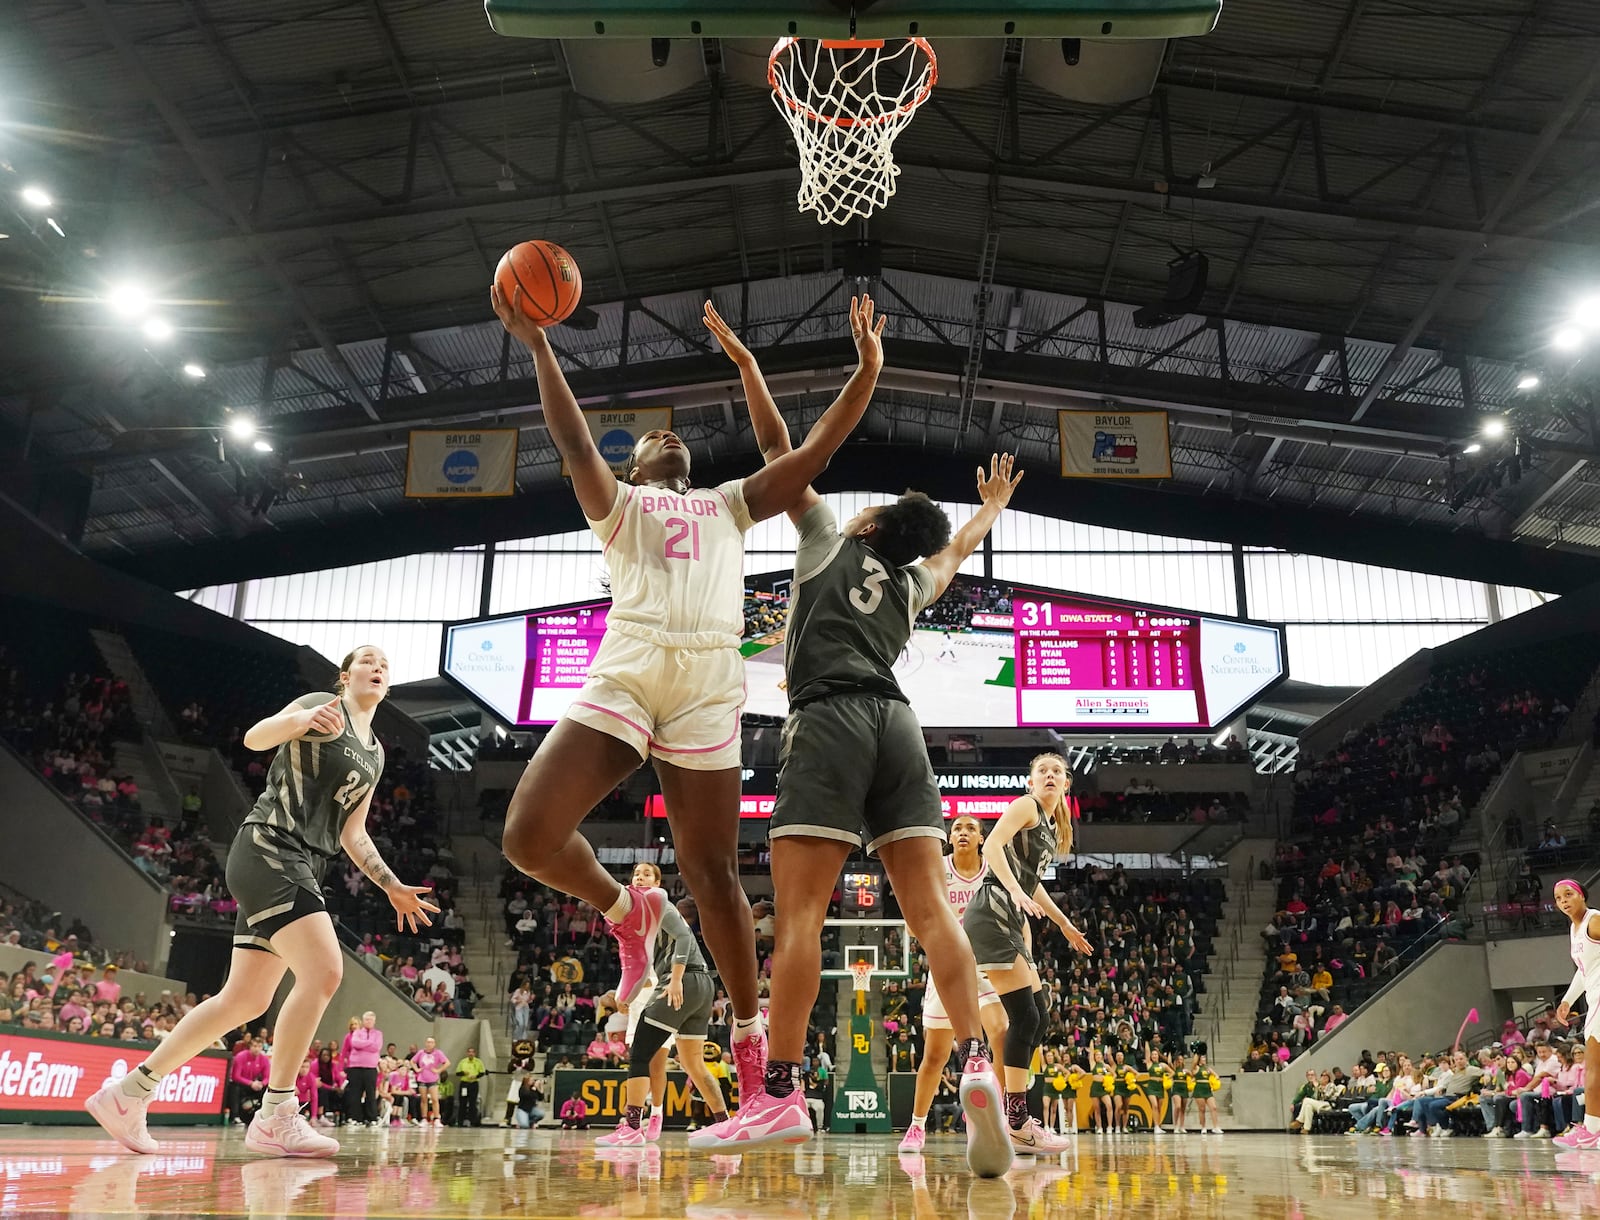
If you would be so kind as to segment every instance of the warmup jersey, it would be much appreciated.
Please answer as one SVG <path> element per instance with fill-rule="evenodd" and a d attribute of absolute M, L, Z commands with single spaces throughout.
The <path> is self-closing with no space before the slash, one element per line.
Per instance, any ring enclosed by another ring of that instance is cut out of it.
<path fill-rule="evenodd" d="M 608 566 L 613 603 L 608 616 L 608 629 L 668 647 L 737 647 L 743 634 L 743 579 L 744 535 L 753 525 L 743 495 L 743 480 L 733 480 L 712 489 L 691 489 L 682 495 L 659 487 L 618 484 L 617 500 L 605 518 L 588 524 L 602 542 Z"/>
<path fill-rule="evenodd" d="M 944 859 L 944 863 L 947 885 L 947 899 L 958 921 L 964 916 L 967 908 L 977 893 L 989 871 L 987 863 L 981 863 L 976 875 L 970 878 L 964 876 L 956 869 L 952 855 L 947 855 Z"/>
<path fill-rule="evenodd" d="M 894 568 L 864 541 L 840 535 L 835 515 L 826 504 L 816 504 L 801 517 L 785 661 L 790 709 L 797 709 L 817 699 L 845 693 L 872 694 L 908 703 L 893 673 L 893 664 L 908 643 L 917 614 L 935 599 L 935 577 L 918 563 Z"/>
<path fill-rule="evenodd" d="M 1057 827 L 1047 816 L 1042 805 L 1036 798 L 1032 798 L 1038 808 L 1039 820 L 1035 827 L 1018 832 L 1004 848 L 1008 863 L 1022 892 L 1031 896 L 1039 885 L 1042 869 L 1055 857 L 1059 842 Z M 1000 880 L 991 873 L 987 873 L 985 879 L 988 884 L 1001 886 Z"/>
<path fill-rule="evenodd" d="M 278 748 L 268 769 L 266 786 L 244 822 L 272 828 L 328 859 L 340 852 L 340 834 L 345 821 L 360 805 L 378 781 L 384 767 L 384 750 L 375 736 L 369 745 L 356 735 L 347 703 L 344 707 L 345 728 L 335 737 L 319 740 L 309 736 L 286 742 Z M 300 708 L 322 706 L 336 697 L 330 693 L 311 693 L 295 701 Z"/>
<path fill-rule="evenodd" d="M 674 906 L 670 902 L 665 906 L 656 944 L 653 967 L 659 988 L 664 988 L 670 978 L 674 962 L 684 962 L 686 975 L 696 972 L 709 973 L 708 968 L 692 930 Z"/>

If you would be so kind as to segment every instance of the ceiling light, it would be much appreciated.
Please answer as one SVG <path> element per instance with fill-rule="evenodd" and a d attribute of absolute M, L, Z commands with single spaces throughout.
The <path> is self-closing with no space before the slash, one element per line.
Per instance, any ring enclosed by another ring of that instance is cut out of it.
<path fill-rule="evenodd" d="M 1481 444 L 1474 442 L 1465 446 L 1463 450 L 1464 454 L 1473 454 L 1479 452 L 1482 448 Z"/>
<path fill-rule="evenodd" d="M 259 438 L 253 442 L 253 448 L 256 452 L 265 454 L 273 452 L 273 446 L 268 440 Z"/>
<path fill-rule="evenodd" d="M 229 434 L 237 440 L 246 440 L 253 436 L 256 430 L 255 422 L 252 417 L 240 415 L 232 417 L 228 422 L 227 426 Z"/>
<path fill-rule="evenodd" d="M 173 324 L 162 318 L 156 317 L 146 321 L 142 329 L 146 338 L 154 342 L 163 342 L 171 338 L 174 332 Z"/>
<path fill-rule="evenodd" d="M 1589 331 L 1600 331 L 1600 296 L 1592 296 L 1578 302 L 1572 313 L 1572 321 L 1577 325 Z"/>
<path fill-rule="evenodd" d="M 54 201 L 51 195 L 41 187 L 31 184 L 24 187 L 20 193 L 21 199 L 30 206 L 41 210 L 52 206 Z"/>
<path fill-rule="evenodd" d="M 114 286 L 104 298 L 118 316 L 129 319 L 141 318 L 149 309 L 151 302 L 149 297 L 143 289 L 133 283 L 125 283 Z"/>
<path fill-rule="evenodd" d="M 1515 387 L 1520 391 L 1529 391 L 1538 388 L 1541 383 L 1539 376 L 1535 373 L 1523 373 L 1517 382 Z"/>
<path fill-rule="evenodd" d="M 1497 418 L 1492 418 L 1485 421 L 1482 426 L 1482 434 L 1491 439 L 1495 439 L 1505 435 L 1507 428 L 1505 420 Z"/>
<path fill-rule="evenodd" d="M 52 217 L 46 217 L 47 225 L 62 238 L 66 237 L 64 231 L 57 221 Z"/>
<path fill-rule="evenodd" d="M 1561 351 L 1570 352 L 1578 350 L 1583 344 L 1584 338 L 1583 331 L 1575 326 L 1564 326 L 1556 331 L 1552 337 L 1551 342 L 1552 346 Z"/>
<path fill-rule="evenodd" d="M 182 367 L 182 372 L 187 376 L 196 380 L 200 380 L 206 378 L 206 372 L 204 368 L 197 363 L 191 361 L 186 363 Z"/>

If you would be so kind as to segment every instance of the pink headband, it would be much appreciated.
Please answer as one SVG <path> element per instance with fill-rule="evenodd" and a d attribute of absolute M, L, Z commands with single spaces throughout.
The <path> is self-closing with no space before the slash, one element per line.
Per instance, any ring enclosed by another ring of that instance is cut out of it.
<path fill-rule="evenodd" d="M 1552 889 L 1558 888 L 1564 885 L 1571 887 L 1579 893 L 1581 897 L 1586 897 L 1586 892 L 1583 886 L 1575 880 L 1571 879 L 1563 879 L 1557 881 Z"/>

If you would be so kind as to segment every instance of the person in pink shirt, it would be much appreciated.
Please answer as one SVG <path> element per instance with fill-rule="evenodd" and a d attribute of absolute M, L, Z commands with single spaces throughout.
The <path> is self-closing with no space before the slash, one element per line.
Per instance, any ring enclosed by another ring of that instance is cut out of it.
<path fill-rule="evenodd" d="M 425 1125 L 431 1121 L 434 1126 L 443 1126 L 440 1112 L 439 1085 L 441 1077 L 451 1062 L 448 1056 L 437 1048 L 435 1038 L 429 1037 L 425 1040 L 424 1047 L 413 1056 L 413 1062 L 416 1066 L 418 1087 L 421 1100 L 421 1120 Z"/>
<path fill-rule="evenodd" d="M 404 1121 L 410 1122 L 410 1101 L 415 1096 L 414 1077 L 409 1061 L 399 1060 L 396 1067 L 387 1074 L 388 1089 L 391 1100 L 390 1123 L 394 1125 Z"/>
<path fill-rule="evenodd" d="M 378 1073 L 379 1061 L 384 1043 L 382 1031 L 377 1028 L 375 1012 L 364 1012 L 358 1025 L 347 1034 L 341 1046 L 340 1055 L 348 1082 L 345 1100 L 346 1120 L 351 1123 L 377 1125 L 379 1110 Z"/>
<path fill-rule="evenodd" d="M 1324 1034 L 1330 1034 L 1349 1019 L 1349 1014 L 1345 1013 L 1341 1005 L 1334 1005 L 1332 1014 L 1327 1019 L 1324 1026 Z"/>
<path fill-rule="evenodd" d="M 300 1105 L 308 1110 L 312 1121 L 317 1121 L 319 1117 L 317 1081 L 312 1058 L 308 1055 L 302 1064 L 296 1079 L 296 1094 Z"/>
<path fill-rule="evenodd" d="M 258 1037 L 241 1047 L 233 1058 L 229 1078 L 233 1093 L 229 1109 L 234 1123 L 243 1123 L 245 1113 L 257 1109 L 266 1086 L 270 1067 L 270 1060 L 264 1052 L 262 1040 Z"/>
<path fill-rule="evenodd" d="M 120 999 L 121 991 L 121 986 L 116 977 L 119 968 L 114 964 L 108 964 L 104 969 L 102 978 L 94 984 L 95 998 L 114 1004 Z"/>

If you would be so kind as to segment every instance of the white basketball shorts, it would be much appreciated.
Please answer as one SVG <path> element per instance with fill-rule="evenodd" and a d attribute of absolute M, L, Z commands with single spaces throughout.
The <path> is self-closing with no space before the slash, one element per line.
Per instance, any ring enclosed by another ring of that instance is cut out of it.
<path fill-rule="evenodd" d="M 923 1025 L 925 1029 L 951 1029 L 952 1025 L 931 974 L 927 980 L 923 1003 Z M 989 1004 L 1000 1005 L 1002 1001 L 983 971 L 979 969 L 977 976 L 980 1008 Z"/>

